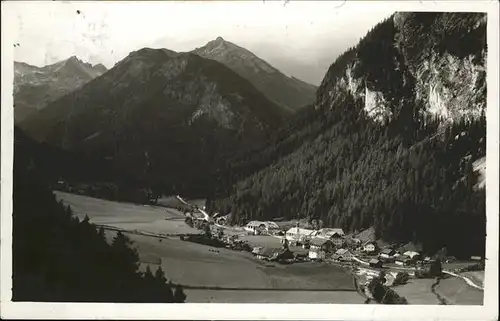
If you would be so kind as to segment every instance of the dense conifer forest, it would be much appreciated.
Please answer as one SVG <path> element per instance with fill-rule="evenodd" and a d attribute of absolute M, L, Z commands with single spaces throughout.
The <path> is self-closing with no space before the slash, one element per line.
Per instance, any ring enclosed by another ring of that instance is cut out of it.
<path fill-rule="evenodd" d="M 412 14 L 397 28 L 393 16 L 375 26 L 357 46 L 348 50 L 332 64 L 319 89 L 316 104 L 303 110 L 278 134 L 276 139 L 261 148 L 237 155 L 221 169 L 216 189 L 208 204 L 210 210 L 231 213 L 234 223 L 243 223 L 252 219 L 297 218 L 320 219 L 329 227 L 340 227 L 352 233 L 374 225 L 377 237 L 389 241 L 422 243 L 425 252 L 432 254 L 445 246 L 451 254 L 460 257 L 483 255 L 485 246 L 485 190 L 476 188 L 477 177 L 472 167 L 473 162 L 486 156 L 486 119 L 483 108 L 480 116 L 456 118 L 452 121 L 424 112 L 428 97 L 419 97 L 416 72 L 423 60 L 446 55 L 461 58 L 472 55 L 477 64 L 485 64 L 485 27 L 470 28 L 483 18 L 482 14 Z M 372 90 L 383 92 L 386 102 L 386 116 L 379 122 L 367 116 L 364 98 L 353 94 L 348 85 L 342 82 L 348 68 Z M 485 74 L 481 74 L 476 83 L 478 104 L 486 99 Z M 473 100 L 467 108 L 476 108 Z"/>
<path fill-rule="evenodd" d="M 146 272 L 139 272 L 139 258 L 129 239 L 123 233 L 118 233 L 109 244 L 106 240 L 105 232 L 102 228 L 98 229 L 86 218 L 81 221 L 73 215 L 71 208 L 57 201 L 48 184 L 31 159 L 20 159 L 17 153 L 14 173 L 13 226 L 13 301 L 102 302 L 184 302 L 185 296 L 181 287 L 167 282 L 164 272 L 160 268 L 153 273 L 148 267 Z"/>

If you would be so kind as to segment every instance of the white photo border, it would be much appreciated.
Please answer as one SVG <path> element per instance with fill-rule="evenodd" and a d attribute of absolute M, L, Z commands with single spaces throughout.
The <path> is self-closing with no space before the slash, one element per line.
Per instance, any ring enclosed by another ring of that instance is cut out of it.
<path fill-rule="evenodd" d="M 361 3 L 367 6 L 392 6 L 394 11 L 445 12 L 487 12 L 487 18 L 487 158 L 486 192 L 487 210 L 486 266 L 485 277 L 484 302 L 483 306 L 399 305 L 329 304 L 218 304 L 214 303 L 200 304 L 189 303 L 179 304 L 133 304 L 111 303 L 35 303 L 11 301 L 12 273 L 12 174 L 13 148 L 13 45 L 18 31 L 10 26 L 15 26 L 12 18 L 16 13 L 16 5 L 19 1 L 2 2 L 1 33 L 2 44 L 1 139 L 1 195 L 0 292 L 0 314 L 2 318 L 17 319 L 137 319 L 157 320 L 162 319 L 187 320 L 205 320 L 209 319 L 232 320 L 377 320 L 498 320 L 498 269 L 499 167 L 499 98 L 498 94 L 499 82 L 498 72 L 499 62 L 498 44 L 499 30 L 499 5 L 497 1 L 352 1 L 330 1 L 333 10 L 337 10 L 340 15 L 343 7 Z M 324 2 L 288 0 L 283 6 L 304 6 L 325 5 Z M 247 1 L 241 5 L 266 6 L 271 3 L 262 1 Z M 47 5 L 71 3 L 70 1 L 52 2 L 46 1 Z M 228 6 L 235 2 L 227 1 Z"/>

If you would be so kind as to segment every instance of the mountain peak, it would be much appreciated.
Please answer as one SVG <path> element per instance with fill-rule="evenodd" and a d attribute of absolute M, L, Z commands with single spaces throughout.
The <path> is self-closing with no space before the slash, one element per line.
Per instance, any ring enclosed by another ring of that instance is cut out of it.
<path fill-rule="evenodd" d="M 314 101 L 316 87 L 294 78 L 289 78 L 271 65 L 248 50 L 218 36 L 215 40 L 211 40 L 204 46 L 193 50 L 194 53 L 204 58 L 215 60 L 225 65 L 243 77 L 249 80 L 255 87 L 266 95 L 266 97 L 289 110 L 297 109 L 309 104 Z"/>

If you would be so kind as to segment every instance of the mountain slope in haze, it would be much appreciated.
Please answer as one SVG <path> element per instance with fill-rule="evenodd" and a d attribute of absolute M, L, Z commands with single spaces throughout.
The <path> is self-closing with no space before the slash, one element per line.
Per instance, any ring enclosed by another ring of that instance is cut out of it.
<path fill-rule="evenodd" d="M 210 187 L 210 179 L 214 167 L 217 162 L 242 146 L 251 146 L 269 138 L 274 128 L 280 126 L 287 115 L 283 110 L 268 100 L 246 80 L 222 64 L 190 53 L 177 53 L 164 49 L 151 49 L 145 48 L 132 53 L 107 72 L 79 89 L 59 99 L 20 124 L 29 135 L 37 139 L 68 150 L 79 151 L 109 160 L 134 172 L 138 177 L 151 180 L 172 192 L 172 186 L 176 192 L 196 193 Z"/>
<path fill-rule="evenodd" d="M 14 118 L 16 122 L 21 121 L 30 115 L 45 107 L 49 103 L 82 86 L 89 81 L 97 77 L 107 71 L 106 67 L 101 64 L 93 65 L 80 61 L 77 57 L 73 56 L 68 59 L 49 65 L 42 67 L 38 67 L 27 64 L 23 62 L 14 62 Z"/>
<path fill-rule="evenodd" d="M 318 91 L 316 104 L 295 117 L 278 142 L 230 160 L 220 176 L 216 191 L 207 205 L 209 210 L 232 214 L 233 221 L 240 223 L 253 219 L 265 220 L 280 217 L 291 219 L 304 218 L 321 220 L 328 226 L 353 231 L 375 227 L 376 237 L 391 242 L 408 242 L 421 243 L 427 253 L 432 254 L 446 246 L 450 254 L 463 258 L 473 255 L 483 255 L 485 247 L 485 191 L 478 182 L 477 162 L 486 154 L 486 86 L 485 79 L 486 43 L 486 15 L 481 13 L 397 13 L 372 29 L 357 46 L 348 50 L 331 65 Z"/>
<path fill-rule="evenodd" d="M 37 179 L 46 183 L 52 188 L 60 190 L 113 200 L 142 203 L 150 201 L 152 195 L 147 183 L 137 179 L 130 173 L 107 160 L 78 152 L 69 152 L 52 145 L 35 141 L 23 132 L 18 126 L 14 124 L 14 163 L 17 168 L 24 168 L 36 174 Z"/>
<path fill-rule="evenodd" d="M 294 77 L 288 77 L 272 66 L 249 51 L 230 42 L 226 41 L 221 37 L 209 42 L 203 47 L 196 49 L 192 52 L 206 58 L 216 60 L 227 66 L 249 81 L 269 99 L 289 110 L 295 111 L 307 105 L 311 104 L 314 100 L 317 87 L 300 80 Z"/>

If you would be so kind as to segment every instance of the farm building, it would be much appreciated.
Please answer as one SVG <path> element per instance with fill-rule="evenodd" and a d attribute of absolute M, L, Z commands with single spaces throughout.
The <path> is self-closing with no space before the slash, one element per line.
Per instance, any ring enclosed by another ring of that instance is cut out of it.
<path fill-rule="evenodd" d="M 400 253 L 411 252 L 421 253 L 423 249 L 421 245 L 415 244 L 412 242 L 410 242 L 404 245 L 398 250 Z"/>
<path fill-rule="evenodd" d="M 344 245 L 350 248 L 351 249 L 357 249 L 362 245 L 362 241 L 360 239 L 354 238 L 351 236 L 347 236 L 345 237 L 344 238 Z"/>
<path fill-rule="evenodd" d="M 363 243 L 362 242 L 360 239 L 356 238 L 351 238 L 350 241 L 354 246 L 359 246 Z"/>
<path fill-rule="evenodd" d="M 385 259 L 389 259 L 393 258 L 396 253 L 395 249 L 387 248 L 381 251 L 379 257 Z"/>
<path fill-rule="evenodd" d="M 411 265 L 413 262 L 412 258 L 408 256 L 404 255 L 400 255 L 402 256 L 398 256 L 395 260 L 395 264 L 403 266 Z"/>
<path fill-rule="evenodd" d="M 257 251 L 256 256 L 258 259 L 270 261 L 279 261 L 293 259 L 294 257 L 293 253 L 287 249 L 277 248 L 270 248 L 264 247 Z"/>
<path fill-rule="evenodd" d="M 257 231 L 264 232 L 268 234 L 274 234 L 274 233 L 279 231 L 280 229 L 278 225 L 274 222 L 266 221 L 250 221 L 244 228 L 246 231 L 254 233 Z"/>
<path fill-rule="evenodd" d="M 412 259 L 416 259 L 421 255 L 417 252 L 413 251 L 407 251 L 403 253 L 403 256 L 407 256 L 411 258 Z"/>
<path fill-rule="evenodd" d="M 300 228 L 298 227 L 295 227 L 288 229 L 285 235 L 286 239 L 290 242 L 297 242 L 301 243 L 306 239 L 310 239 L 312 235 L 314 232 L 314 230 Z"/>
<path fill-rule="evenodd" d="M 344 234 L 343 230 L 339 228 L 323 228 L 321 229 L 313 232 L 311 236 L 316 238 L 325 239 L 330 239 L 336 247 L 337 246 L 342 246 L 344 239 L 343 241 Z"/>
<path fill-rule="evenodd" d="M 382 261 L 381 261 L 377 259 L 371 259 L 369 262 L 369 266 L 372 267 L 376 267 L 381 268 L 383 265 Z"/>
<path fill-rule="evenodd" d="M 344 237 L 344 233 L 342 229 L 338 228 L 322 228 L 321 230 L 315 231 L 313 236 L 317 237 L 318 238 L 330 239 L 334 236 Z"/>
<path fill-rule="evenodd" d="M 333 234 L 329 239 L 333 242 L 335 246 L 340 247 L 344 244 L 344 240 L 342 236 L 339 234 Z"/>
<path fill-rule="evenodd" d="M 220 225 L 225 225 L 229 222 L 231 217 L 231 213 L 224 215 L 223 216 L 218 213 L 217 213 L 212 217 L 214 218 L 216 223 Z"/>
<path fill-rule="evenodd" d="M 368 253 L 372 253 L 376 251 L 376 243 L 372 241 L 367 241 L 363 246 L 363 251 Z"/>
<path fill-rule="evenodd" d="M 279 249 L 273 248 L 264 247 L 260 247 L 258 248 L 254 248 L 252 252 L 253 253 L 255 254 L 258 259 L 265 260 L 269 260 L 273 259 L 274 256 L 277 255 Z"/>
<path fill-rule="evenodd" d="M 333 250 L 334 246 L 333 242 L 331 240 L 327 239 L 313 238 L 310 242 L 309 258 L 312 259 L 323 259 L 326 257 L 326 253 L 330 252 Z"/>
<path fill-rule="evenodd" d="M 338 260 L 343 261 L 351 261 L 352 259 L 352 253 L 347 249 L 340 249 L 336 251 L 335 255 L 337 256 Z"/>

